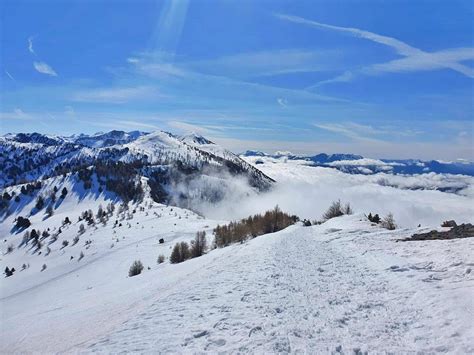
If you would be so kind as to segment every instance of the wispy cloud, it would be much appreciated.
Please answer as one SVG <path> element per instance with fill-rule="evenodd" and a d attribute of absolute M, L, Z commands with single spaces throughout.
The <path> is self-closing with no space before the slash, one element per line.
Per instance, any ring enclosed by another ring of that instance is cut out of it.
<path fill-rule="evenodd" d="M 250 78 L 264 76 L 271 76 L 296 73 L 315 72 L 330 69 L 337 69 L 339 60 L 342 56 L 340 50 L 318 50 L 296 49 L 287 49 L 283 50 L 278 50 L 262 51 L 241 53 L 204 60 L 196 61 L 188 63 L 189 67 L 202 72 L 241 78 Z"/>
<path fill-rule="evenodd" d="M 319 82 L 306 88 L 308 90 L 322 86 L 328 84 L 340 82 L 348 82 L 354 79 L 354 75 L 355 74 L 350 71 L 346 71 L 346 72 L 331 79 L 326 80 L 322 81 Z"/>
<path fill-rule="evenodd" d="M 5 121 L 10 120 L 28 120 L 33 118 L 32 116 L 26 113 L 20 108 L 16 108 L 12 110 L 14 111 L 8 112 L 0 112 L 0 119 Z"/>
<path fill-rule="evenodd" d="M 12 81 L 16 81 L 14 77 L 6 70 L 5 69 L 5 73 Z"/>
<path fill-rule="evenodd" d="M 180 131 L 186 133 L 190 133 L 207 134 L 212 135 L 216 133 L 216 131 L 217 130 L 208 128 L 202 125 L 197 125 L 182 121 L 168 121 L 167 124 L 169 127 Z"/>
<path fill-rule="evenodd" d="M 33 47 L 33 42 L 34 36 L 30 36 L 27 40 L 28 46 L 28 51 L 33 54 L 36 55 L 36 54 Z"/>
<path fill-rule="evenodd" d="M 33 65 L 37 72 L 38 71 L 40 73 L 52 76 L 57 76 L 57 74 L 53 68 L 51 66 L 44 62 L 34 62 Z"/>
<path fill-rule="evenodd" d="M 84 102 L 111 103 L 125 103 L 134 100 L 141 100 L 159 97 L 161 96 L 157 88 L 150 86 L 138 86 L 136 87 L 127 87 L 105 88 L 99 88 L 82 91 L 73 94 L 72 99 L 73 101 Z"/>
<path fill-rule="evenodd" d="M 284 108 L 288 107 L 288 101 L 284 98 L 279 98 L 278 97 L 277 102 L 280 106 Z"/>
<path fill-rule="evenodd" d="M 422 133 L 422 132 L 410 129 L 403 129 L 391 127 L 375 127 L 371 125 L 357 123 L 355 122 L 343 122 L 341 123 L 313 123 L 313 126 L 326 131 L 338 134 L 357 141 L 378 142 L 391 140 L 394 136 L 403 137 L 413 136 Z"/>
<path fill-rule="evenodd" d="M 387 72 L 400 72 L 429 71 L 443 69 L 450 69 L 460 73 L 470 78 L 474 78 L 474 70 L 460 62 L 474 59 L 474 48 L 457 48 L 432 52 L 427 52 L 394 38 L 355 28 L 335 26 L 306 19 L 301 17 L 281 14 L 275 14 L 276 17 L 283 20 L 313 27 L 335 31 L 343 33 L 387 46 L 395 50 L 397 54 L 406 57 L 398 60 L 391 61 L 387 63 L 377 64 L 366 67 L 358 72 L 368 74 L 373 74 Z M 349 81 L 355 77 L 355 73 L 347 72 L 334 78 L 320 82 L 312 86 L 313 88 L 322 85 L 337 82 L 342 82 Z"/>
<path fill-rule="evenodd" d="M 101 127 L 113 129 L 122 129 L 126 130 L 135 129 L 139 129 L 156 130 L 160 128 L 152 124 L 149 124 L 138 121 L 130 120 L 117 120 L 113 122 L 97 122 L 83 121 L 83 122 L 97 127 Z"/>
<path fill-rule="evenodd" d="M 356 129 L 345 124 L 327 123 L 315 123 L 314 126 L 321 129 L 334 133 L 339 134 L 352 139 L 360 141 L 377 141 L 379 140 L 367 136 L 367 132 L 361 132 Z"/>
<path fill-rule="evenodd" d="M 423 53 L 395 60 L 385 63 L 372 65 L 372 66 L 365 69 L 366 72 L 400 72 L 427 71 L 449 68 L 463 74 L 468 77 L 474 78 L 474 69 L 468 67 L 459 63 L 462 61 L 474 59 L 474 48 L 459 48 L 455 49 L 451 49 L 430 53 Z"/>
<path fill-rule="evenodd" d="M 418 49 L 413 47 L 397 39 L 390 37 L 381 35 L 367 31 L 355 28 L 350 28 L 330 25 L 306 19 L 301 17 L 282 14 L 276 14 L 275 17 L 292 22 L 320 28 L 342 32 L 351 35 L 369 40 L 394 48 L 399 54 L 407 56 L 423 53 Z"/>

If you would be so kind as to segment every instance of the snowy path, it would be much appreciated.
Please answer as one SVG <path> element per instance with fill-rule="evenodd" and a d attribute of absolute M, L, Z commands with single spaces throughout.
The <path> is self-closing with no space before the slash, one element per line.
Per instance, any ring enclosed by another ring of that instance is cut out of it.
<path fill-rule="evenodd" d="M 459 326 L 450 311 L 455 300 L 447 301 L 436 296 L 443 291 L 433 283 L 423 283 L 414 269 L 405 274 L 405 269 L 386 268 L 393 261 L 404 261 L 398 256 L 387 256 L 388 261 L 378 259 L 372 244 L 367 244 L 360 229 L 341 233 L 324 231 L 321 227 L 304 228 L 295 226 L 277 234 L 262 236 L 245 245 L 214 251 L 213 263 L 206 263 L 206 257 L 185 262 L 203 266 L 191 276 L 168 289 L 157 292 L 156 300 L 107 336 L 80 346 L 80 350 L 106 352 L 132 351 L 195 352 L 199 351 L 254 352 L 335 351 L 342 349 L 346 351 L 362 350 L 417 351 L 455 351 L 468 352 L 474 350 L 468 339 L 472 334 L 472 328 L 469 324 L 469 314 L 460 317 Z M 449 312 L 438 320 L 444 324 L 433 323 L 434 307 L 441 307 L 440 312 Z M 438 325 L 442 327 L 445 337 L 436 337 Z M 360 243 L 354 245 L 354 238 L 360 238 Z"/>

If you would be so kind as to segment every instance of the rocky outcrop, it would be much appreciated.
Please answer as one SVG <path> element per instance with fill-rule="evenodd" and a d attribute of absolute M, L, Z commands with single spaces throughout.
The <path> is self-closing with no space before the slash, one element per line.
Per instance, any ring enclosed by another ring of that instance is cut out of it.
<path fill-rule="evenodd" d="M 463 224 L 455 226 L 448 231 L 441 231 L 433 230 L 429 232 L 425 233 L 415 234 L 408 238 L 402 239 L 399 241 L 412 241 L 435 240 L 444 240 L 464 238 L 474 237 L 474 225 L 470 223 L 466 224 Z"/>

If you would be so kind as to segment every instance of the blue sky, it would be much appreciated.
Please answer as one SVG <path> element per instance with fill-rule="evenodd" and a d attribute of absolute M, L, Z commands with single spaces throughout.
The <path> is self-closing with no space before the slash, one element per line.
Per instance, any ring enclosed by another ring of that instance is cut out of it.
<path fill-rule="evenodd" d="M 473 139 L 474 97 L 474 6 L 472 1 L 278 1 L 223 0 L 99 1 L 32 1 L 6 0 L 1 3 L 1 133 L 31 131 L 59 134 L 90 133 L 115 129 L 148 131 L 162 129 L 177 133 L 194 132 L 200 133 L 235 151 L 258 149 L 266 151 L 288 150 L 298 153 L 339 152 L 356 153 L 371 157 L 403 158 L 474 159 Z"/>

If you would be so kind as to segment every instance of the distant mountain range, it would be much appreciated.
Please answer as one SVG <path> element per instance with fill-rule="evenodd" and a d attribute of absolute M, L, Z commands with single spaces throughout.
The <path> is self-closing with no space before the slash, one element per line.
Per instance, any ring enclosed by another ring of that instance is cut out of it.
<path fill-rule="evenodd" d="M 277 159 L 300 160 L 308 161 L 308 165 L 334 168 L 343 172 L 353 174 L 374 174 L 380 172 L 411 175 L 417 174 L 432 173 L 458 174 L 474 176 L 474 162 L 462 161 L 447 162 L 435 160 L 401 159 L 376 159 L 364 158 L 363 156 L 351 154 L 327 154 L 323 153 L 315 155 L 297 155 L 287 152 L 277 152 L 274 154 L 268 154 L 258 151 L 249 150 L 240 155 L 246 157 L 264 157 Z M 263 160 L 255 159 L 255 165 L 264 163 Z"/>

